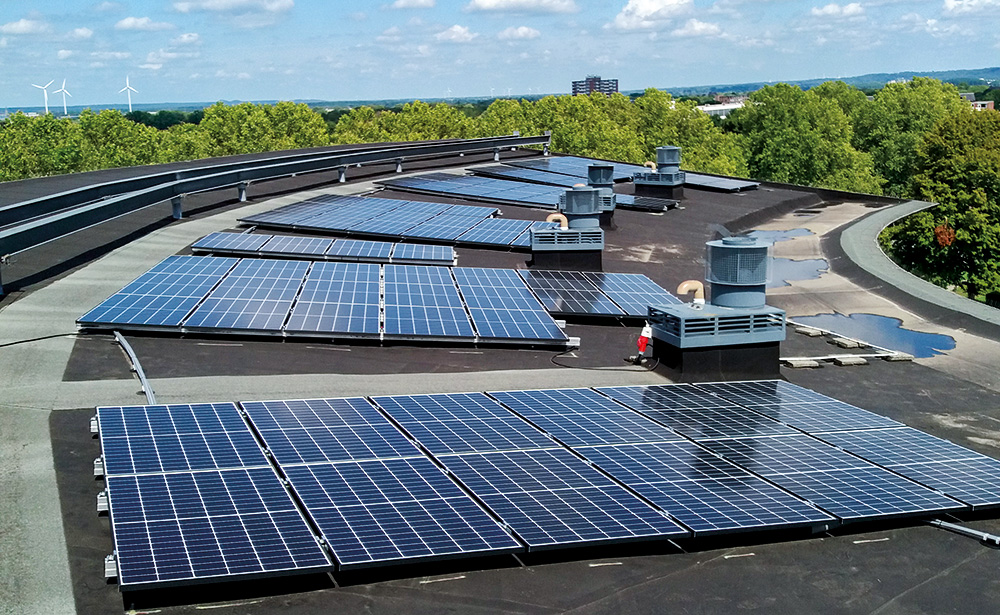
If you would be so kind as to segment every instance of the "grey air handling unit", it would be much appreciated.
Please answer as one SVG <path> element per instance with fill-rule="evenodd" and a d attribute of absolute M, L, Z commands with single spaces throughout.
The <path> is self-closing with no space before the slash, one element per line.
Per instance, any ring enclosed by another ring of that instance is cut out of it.
<path fill-rule="evenodd" d="M 634 173 L 633 178 L 635 195 L 679 200 L 683 198 L 683 190 L 685 179 L 685 173 L 680 170 L 681 148 L 674 146 L 663 146 L 657 147 L 656 154 L 657 159 L 655 171 L 646 173 Z"/>
<path fill-rule="evenodd" d="M 751 237 L 739 236 L 706 242 L 706 279 L 710 285 L 711 303 L 698 302 L 649 307 L 649 320 L 653 330 L 654 357 L 666 368 L 680 372 L 686 380 L 721 379 L 725 380 L 758 377 L 775 377 L 779 375 L 779 345 L 785 338 L 785 311 L 766 304 L 766 286 L 770 278 L 771 260 L 771 242 Z"/>
<path fill-rule="evenodd" d="M 531 266 L 539 269 L 590 271 L 602 271 L 602 258 L 604 246 L 604 232 L 601 228 L 602 203 L 600 190 L 592 187 L 577 185 L 567 191 L 560 199 L 558 214 L 554 214 L 548 218 L 565 218 L 563 227 L 551 229 L 531 228 Z"/>
<path fill-rule="evenodd" d="M 598 189 L 600 193 L 600 227 L 609 230 L 614 229 L 614 214 L 617 204 L 617 198 L 613 191 L 614 179 L 614 165 L 601 163 L 588 165 L 588 185 L 593 188 Z M 560 199 L 560 204 L 565 203 L 565 194 Z"/>

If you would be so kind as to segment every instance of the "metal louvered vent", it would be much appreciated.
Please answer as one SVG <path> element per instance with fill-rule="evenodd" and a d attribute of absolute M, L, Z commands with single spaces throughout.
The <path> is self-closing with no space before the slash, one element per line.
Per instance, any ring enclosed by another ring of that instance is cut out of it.
<path fill-rule="evenodd" d="M 757 240 L 751 237 L 738 236 L 725 238 L 720 241 L 711 241 L 707 243 L 706 265 L 706 279 L 712 283 L 753 286 L 766 284 L 770 279 L 770 243 Z"/>

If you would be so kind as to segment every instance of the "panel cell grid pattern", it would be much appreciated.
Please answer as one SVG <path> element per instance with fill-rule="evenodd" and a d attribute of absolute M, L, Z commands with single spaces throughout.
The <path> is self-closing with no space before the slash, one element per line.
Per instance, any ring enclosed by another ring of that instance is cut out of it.
<path fill-rule="evenodd" d="M 565 192 L 565 188 L 474 176 L 462 176 L 445 173 L 429 173 L 416 176 L 380 180 L 375 183 L 399 190 L 407 190 L 432 194 L 437 194 L 512 203 L 548 209 L 555 209 L 561 195 Z"/>
<path fill-rule="evenodd" d="M 449 246 L 402 243 L 394 244 L 392 255 L 393 262 L 403 261 L 401 262 L 414 261 L 427 264 L 435 263 L 439 263 L 443 265 L 452 265 L 455 261 L 455 251 Z"/>
<path fill-rule="evenodd" d="M 583 272 L 563 271 L 522 270 L 518 272 L 550 313 L 604 316 L 624 316 L 625 312 L 615 305 L 608 296 L 601 292 Z"/>
<path fill-rule="evenodd" d="M 380 267 L 376 264 L 348 263 L 316 263 L 313 267 L 285 327 L 286 331 L 315 332 L 330 332 L 366 336 L 377 336 L 380 332 Z"/>
<path fill-rule="evenodd" d="M 684 439 L 669 429 L 630 410 L 589 389 L 556 389 L 550 390 L 494 392 L 488 394 L 569 447 L 648 442 L 677 441 Z"/>
<path fill-rule="evenodd" d="M 453 272 L 463 299 L 468 308 L 479 337 L 486 339 L 542 339 L 563 340 L 567 339 L 565 334 L 526 287 L 520 277 L 513 270 L 499 269 L 455 268 Z"/>
<path fill-rule="evenodd" d="M 337 239 L 327 252 L 327 256 L 334 256 L 346 258 L 373 259 L 388 261 L 391 253 L 393 244 L 388 242 L 382 242 L 359 240 Z"/>
<path fill-rule="evenodd" d="M 385 265 L 384 270 L 384 300 L 385 320 L 384 331 L 385 335 L 432 337 L 474 337 L 474 332 L 448 268 L 421 267 L 404 265 Z"/>
<path fill-rule="evenodd" d="M 177 327 L 214 286 L 224 278 L 227 272 L 237 264 L 238 259 L 188 256 L 171 256 L 158 264 L 80 318 L 78 322 L 85 325 L 94 323 L 159 327 Z"/>
<path fill-rule="evenodd" d="M 616 542 L 628 540 L 685 536 L 690 533 L 563 448 L 459 455 L 440 458 L 446 467 L 532 549 L 586 543 Z"/>
<path fill-rule="evenodd" d="M 836 519 L 805 502 L 728 462 L 689 442 L 665 442 L 628 445 L 577 448 L 577 452 L 624 484 L 661 508 L 693 530 L 697 535 L 705 533 L 832 523 Z"/>
<path fill-rule="evenodd" d="M 341 568 L 386 564 L 396 561 L 414 562 L 420 559 L 520 551 L 522 546 L 426 457 L 329 464 L 309 464 L 286 468 L 286 475 L 332 550 Z"/>
<path fill-rule="evenodd" d="M 333 243 L 332 239 L 310 237 L 290 236 L 271 236 L 269 241 L 260 248 L 259 252 L 263 254 L 298 256 L 320 256 L 326 253 Z"/>
<path fill-rule="evenodd" d="M 273 456 L 284 467 L 300 463 L 351 461 L 395 458 L 421 455 L 418 448 L 363 398 L 246 402 L 242 405 Z"/>
<path fill-rule="evenodd" d="M 243 259 L 193 313 L 184 322 L 184 327 L 222 329 L 248 329 L 264 331 L 280 331 L 310 266 L 309 262 L 265 259 Z"/>
<path fill-rule="evenodd" d="M 588 272 L 584 275 L 599 289 L 628 314 L 634 316 L 647 316 L 649 306 L 675 304 L 681 303 L 680 299 L 656 284 L 645 275 L 637 274 Z"/>
<path fill-rule="evenodd" d="M 99 407 L 97 413 L 106 476 L 261 466 L 266 466 L 268 461 L 233 403 L 205 404 L 153 406 Z"/>
<path fill-rule="evenodd" d="M 243 252 L 256 252 L 273 236 L 269 235 L 261 235 L 246 233 L 220 232 L 213 232 L 192 244 L 192 250 L 211 251 L 216 250 L 222 252 L 236 251 Z"/>
<path fill-rule="evenodd" d="M 539 431 L 482 393 L 378 397 L 372 398 L 378 405 L 429 451 L 436 456 L 475 452 L 504 451 L 552 447 L 555 443 Z"/>
<path fill-rule="evenodd" d="M 117 561 L 119 586 L 124 587 L 150 587 L 157 584 L 189 582 L 216 578 L 329 570 L 333 567 L 272 468 L 267 467 L 133 476 L 111 476 L 106 480 L 111 513 L 111 524 Z"/>
<path fill-rule="evenodd" d="M 643 172 L 648 172 L 648 168 L 637 165 L 571 156 L 557 156 L 553 157 L 506 161 L 505 165 L 535 169 L 539 169 L 551 173 L 556 173 L 584 179 L 588 178 L 588 167 L 593 164 L 610 164 L 614 167 L 613 176 L 614 180 L 618 181 L 630 179 L 634 173 Z"/>

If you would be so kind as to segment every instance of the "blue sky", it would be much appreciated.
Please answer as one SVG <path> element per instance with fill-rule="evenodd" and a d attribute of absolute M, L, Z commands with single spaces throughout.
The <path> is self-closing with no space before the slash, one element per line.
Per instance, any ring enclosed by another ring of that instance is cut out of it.
<path fill-rule="evenodd" d="M 396 0 L 346 2 L 342 0 L 148 0 L 139 1 L 5 0 L 0 18 L 0 107 L 41 106 L 43 94 L 31 85 L 55 81 L 49 88 L 50 107 L 61 106 L 61 94 L 53 94 L 65 81 L 71 104 L 97 105 L 126 102 L 119 92 L 128 75 L 137 103 L 232 100 L 428 98 L 569 92 L 570 81 L 592 74 L 618 78 L 622 89 L 849 76 L 873 72 L 975 68 L 1000 65 L 1000 0 L 854 1 L 798 0 Z"/>

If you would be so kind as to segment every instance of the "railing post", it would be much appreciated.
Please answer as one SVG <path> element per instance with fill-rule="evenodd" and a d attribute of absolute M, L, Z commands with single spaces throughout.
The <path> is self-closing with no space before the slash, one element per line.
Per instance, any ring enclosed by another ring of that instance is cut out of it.
<path fill-rule="evenodd" d="M 550 139 L 546 141 L 543 145 L 543 156 L 549 156 L 549 148 L 551 140 L 551 130 L 545 130 L 544 135 L 549 137 Z"/>
<path fill-rule="evenodd" d="M 248 181 L 243 181 L 238 184 L 238 198 L 239 202 L 246 202 L 247 198 L 246 195 L 247 189 L 251 183 Z"/>
<path fill-rule="evenodd" d="M 179 195 L 171 198 L 172 212 L 173 219 L 178 220 L 182 219 L 182 211 L 183 195 Z"/>
<path fill-rule="evenodd" d="M 517 137 L 521 136 L 520 135 L 520 131 L 516 130 L 514 130 L 512 134 L 512 136 Z M 513 146 L 510 148 L 512 152 L 517 150 L 516 146 Z"/>
<path fill-rule="evenodd" d="M 338 174 L 338 183 L 346 183 L 346 177 L 347 167 L 343 166 L 337 168 Z"/>
<path fill-rule="evenodd" d="M 403 169 L 402 164 L 403 164 L 403 160 L 402 158 L 398 158 L 395 160 L 396 164 L 395 172 L 397 173 L 401 173 Z"/>
<path fill-rule="evenodd" d="M 493 159 L 496 163 L 500 161 L 500 148 L 496 146 L 493 150 Z"/>

